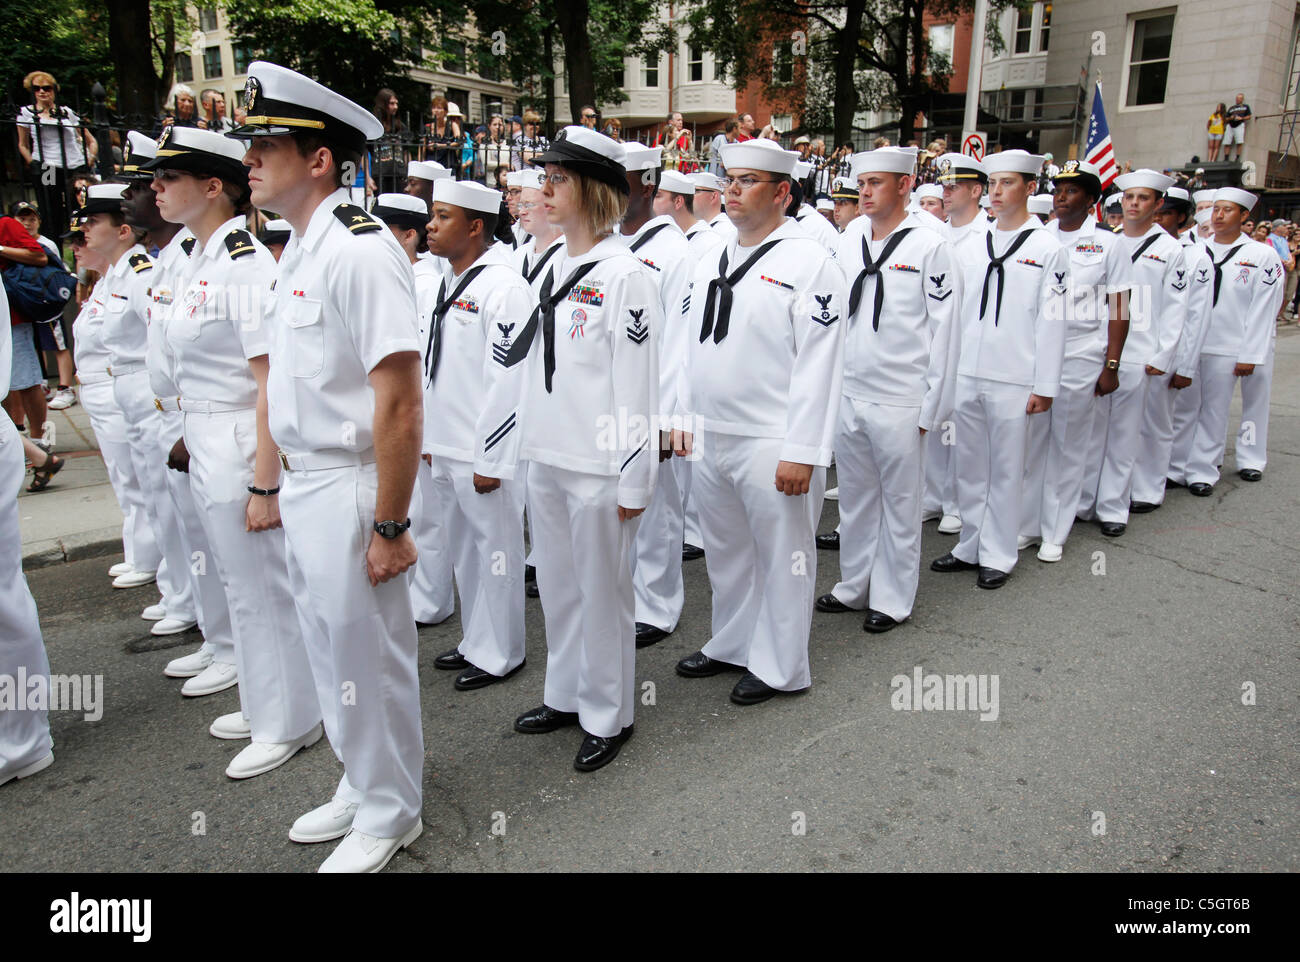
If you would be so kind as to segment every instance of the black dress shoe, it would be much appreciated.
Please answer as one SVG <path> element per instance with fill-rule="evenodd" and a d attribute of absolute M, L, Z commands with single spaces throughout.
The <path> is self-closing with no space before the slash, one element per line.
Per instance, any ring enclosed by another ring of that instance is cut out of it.
<path fill-rule="evenodd" d="M 417 619 L 416 622 L 417 629 L 435 626 L 443 623 L 451 617 L 451 612 L 449 614 L 436 621 L 421 621 Z"/>
<path fill-rule="evenodd" d="M 525 584 L 533 584 L 536 580 L 536 570 L 535 566 L 526 564 L 525 567 L 524 580 Z"/>
<path fill-rule="evenodd" d="M 1189 493 L 1198 497 L 1209 497 L 1212 493 L 1213 487 L 1209 484 L 1201 482 L 1193 483 L 1188 486 Z"/>
<path fill-rule="evenodd" d="M 897 626 L 899 622 L 884 613 L 869 608 L 863 626 L 864 630 L 871 633 L 881 633 L 886 632 Z"/>
<path fill-rule="evenodd" d="M 1256 469 L 1244 468 L 1238 472 L 1241 479 L 1250 482 L 1259 482 L 1262 478 L 1262 471 Z"/>
<path fill-rule="evenodd" d="M 1126 523 L 1100 521 L 1100 528 L 1101 532 L 1104 536 L 1111 537 L 1117 537 L 1123 535 L 1127 527 Z"/>
<path fill-rule="evenodd" d="M 677 674 L 684 677 L 698 678 L 709 677 L 730 671 L 745 671 L 743 667 L 712 659 L 700 651 L 680 660 L 677 664 L 675 669 Z"/>
<path fill-rule="evenodd" d="M 579 717 L 576 712 L 561 712 L 544 705 L 520 715 L 514 722 L 514 731 L 526 734 L 548 733 L 566 727 L 578 724 Z"/>
<path fill-rule="evenodd" d="M 459 651 L 458 648 L 454 648 L 436 657 L 434 661 L 435 668 L 442 670 L 461 670 L 471 667 L 469 663 Z"/>
<path fill-rule="evenodd" d="M 689 561 L 696 560 L 703 557 L 705 553 L 703 548 L 689 544 L 684 544 L 682 551 L 682 561 Z"/>
<path fill-rule="evenodd" d="M 504 675 L 498 676 L 471 665 L 454 680 L 454 689 L 462 691 L 468 691 L 483 688 L 510 678 L 526 665 L 526 660 Z"/>
<path fill-rule="evenodd" d="M 540 592 L 535 581 L 533 582 L 526 582 L 524 586 L 525 596 L 531 598 L 540 598 Z"/>
<path fill-rule="evenodd" d="M 574 762 L 574 769 L 583 772 L 589 772 L 597 770 L 610 762 L 617 756 L 621 747 L 632 735 L 634 726 L 629 725 L 614 737 L 602 737 L 586 734 Z"/>
<path fill-rule="evenodd" d="M 978 569 L 978 565 L 957 558 L 950 552 L 930 562 L 930 570 L 943 573 L 948 573 L 973 570 Z"/>
<path fill-rule="evenodd" d="M 1151 512 L 1158 509 L 1162 505 L 1148 502 L 1135 501 L 1130 503 L 1129 510 L 1131 514 L 1142 514 Z"/>
<path fill-rule="evenodd" d="M 853 609 L 839 601 L 831 592 L 818 597 L 815 601 L 815 610 L 823 612 L 840 613 L 852 611 Z"/>
<path fill-rule="evenodd" d="M 737 683 L 730 694 L 730 700 L 735 704 L 745 706 L 757 704 L 768 700 L 777 695 L 792 694 L 798 694 L 807 689 L 794 692 L 787 692 L 775 689 L 769 686 L 751 672 L 747 672 Z"/>
<path fill-rule="evenodd" d="M 821 549 L 838 551 L 840 548 L 840 540 L 838 532 L 830 532 L 832 533 L 821 535 L 817 535 L 815 539 L 817 548 Z"/>
<path fill-rule="evenodd" d="M 980 566 L 977 577 L 977 586 L 984 589 L 996 589 L 1002 587 L 1009 578 L 1009 572 L 1004 572 L 990 567 Z"/>
<path fill-rule="evenodd" d="M 636 630 L 636 648 L 640 649 L 651 646 L 669 636 L 671 632 L 650 624 L 637 622 L 635 626 Z"/>

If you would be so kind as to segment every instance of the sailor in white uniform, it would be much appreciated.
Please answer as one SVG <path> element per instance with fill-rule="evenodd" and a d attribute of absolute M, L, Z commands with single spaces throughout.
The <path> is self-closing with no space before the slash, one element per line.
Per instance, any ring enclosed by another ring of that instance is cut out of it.
<path fill-rule="evenodd" d="M 296 820 L 289 838 L 302 843 L 344 839 L 321 866 L 321 871 L 376 872 L 421 833 L 423 747 L 417 667 L 417 639 L 406 573 L 417 561 L 407 513 L 420 455 L 423 402 L 413 273 L 404 252 L 383 224 L 348 202 L 346 180 L 370 140 L 383 131 L 373 114 L 292 70 L 259 61 L 250 65 L 245 92 L 247 122 L 232 133 L 251 142 L 247 155 L 253 204 L 274 209 L 293 225 L 293 236 L 279 262 L 267 322 L 270 326 L 269 423 L 284 469 L 279 504 L 285 535 L 290 582 L 318 693 L 327 736 L 345 770 L 333 800 Z"/>
<path fill-rule="evenodd" d="M 1109 289 L 1129 291 L 1130 324 L 1119 366 L 1119 387 L 1100 403 L 1078 513 L 1081 518 L 1098 520 L 1103 536 L 1122 536 L 1127 526 L 1135 465 L 1139 454 L 1149 392 L 1157 392 L 1152 402 L 1161 410 L 1156 419 L 1167 423 L 1170 399 L 1167 390 L 1176 351 L 1186 318 L 1188 275 L 1182 245 L 1154 223 L 1154 215 L 1173 179 L 1154 170 L 1144 169 L 1121 175 L 1114 183 L 1123 194 L 1124 225 L 1113 241 L 1117 254 L 1107 280 Z M 1167 464 L 1154 469 L 1164 473 Z"/>
<path fill-rule="evenodd" d="M 696 191 L 694 204 L 697 215 L 726 242 L 735 236 L 735 228 L 723 209 L 723 186 L 721 178 L 709 172 L 697 172 L 689 175 Z"/>
<path fill-rule="evenodd" d="M 518 172 L 521 189 L 518 205 L 520 222 L 530 239 L 516 250 L 516 263 L 520 272 L 528 284 L 535 289 L 549 263 L 555 258 L 562 255 L 563 233 L 547 220 L 543 203 L 544 173 L 535 167 Z"/>
<path fill-rule="evenodd" d="M 920 184 L 914 192 L 914 199 L 920 209 L 936 218 L 942 223 L 946 218 L 943 202 L 943 189 L 941 184 L 936 183 Z"/>
<path fill-rule="evenodd" d="M 524 366 L 506 364 L 509 347 L 522 331 L 532 310 L 531 290 L 516 269 L 513 253 L 493 241 L 501 200 L 498 192 L 472 181 L 437 183 L 427 232 L 433 252 L 448 262 L 431 315 L 424 359 L 425 409 L 424 455 L 432 474 L 434 497 L 426 509 L 436 515 L 454 556 L 455 579 L 460 592 L 461 644 L 435 659 L 435 668 L 460 671 L 453 686 L 460 691 L 477 690 L 512 676 L 525 662 L 523 570 L 523 492 L 517 479 Z"/>
<path fill-rule="evenodd" d="M 990 589 L 1002 587 L 1017 561 L 1017 540 L 1021 519 L 1027 418 L 1047 411 L 1059 391 L 1064 345 L 1064 304 L 1069 282 L 1069 256 L 1025 206 L 1042 167 L 1042 156 L 1008 149 L 985 159 L 996 226 L 984 235 L 985 257 L 962 278 L 970 293 L 961 304 L 962 338 L 956 396 L 957 488 L 962 524 L 958 546 L 931 563 L 931 570 L 942 572 L 977 570 L 977 586 Z"/>
<path fill-rule="evenodd" d="M 693 275 L 687 316 L 688 356 L 676 406 L 683 428 L 674 428 L 674 450 L 680 456 L 697 456 L 693 477 L 713 595 L 711 640 L 701 650 L 678 662 L 675 670 L 684 677 L 706 677 L 729 671 L 746 672 L 729 695 L 735 704 L 750 705 L 809 688 L 808 639 L 815 593 L 816 555 L 814 536 L 830 461 L 843 373 L 844 317 L 848 308 L 844 276 L 823 247 L 787 216 L 795 157 L 763 139 L 721 146 L 728 173 L 727 205 L 738 232 L 717 260 L 700 263 Z"/>
<path fill-rule="evenodd" d="M 452 172 L 439 163 L 431 161 L 408 161 L 408 175 L 404 189 L 405 193 L 416 197 L 423 201 L 427 207 L 431 202 L 433 186 L 435 182 L 441 179 L 452 179 Z"/>
<path fill-rule="evenodd" d="M 795 165 L 792 175 L 794 180 L 792 196 L 796 198 L 790 215 L 808 235 L 820 242 L 833 257 L 838 248 L 838 233 L 834 228 L 813 206 L 806 202 L 800 184 L 805 181 L 813 168 L 810 162 L 799 160 L 797 151 L 789 151 L 795 158 Z"/>
<path fill-rule="evenodd" d="M 840 489 L 841 581 L 815 604 L 819 611 L 867 610 L 863 630 L 881 634 L 910 617 L 919 580 L 924 436 L 949 416 L 953 402 L 960 332 L 956 319 L 960 282 L 948 242 L 906 210 L 916 160 L 917 148 L 884 147 L 852 156 L 851 169 L 859 184 L 866 217 L 852 223 L 842 236 L 837 262 L 851 279 L 844 358 L 845 367 L 835 450 Z"/>
<path fill-rule="evenodd" d="M 175 128 L 156 158 L 141 166 L 152 175 L 160 214 L 171 223 L 183 224 L 195 241 L 163 281 L 171 291 L 170 303 L 156 302 L 149 330 L 162 336 L 160 350 L 171 384 L 178 390 L 193 502 L 211 554 L 209 565 L 220 579 L 233 630 L 240 679 L 241 711 L 218 717 L 209 730 L 218 738 L 252 740 L 225 769 L 228 778 L 245 779 L 269 772 L 321 738 L 321 712 L 290 588 L 278 504 L 280 466 L 267 421 L 266 387 L 270 333 L 264 315 L 275 264 L 271 254 L 244 229 L 249 209 L 248 168 L 243 165 L 244 143 L 218 133 L 191 128 Z"/>
<path fill-rule="evenodd" d="M 658 437 L 651 432 L 659 409 L 658 341 L 662 325 L 659 292 L 650 270 L 615 232 L 626 208 L 628 187 L 624 146 L 588 128 L 568 125 L 533 162 L 545 166 L 547 218 L 564 230 L 566 250 L 545 269 L 538 305 L 507 351 L 507 365 L 527 364 L 528 381 L 521 457 L 528 459 L 528 514 L 546 629 L 548 656 L 543 704 L 515 719 L 515 731 L 541 734 L 577 724 L 585 733 L 573 766 L 587 773 L 611 762 L 632 734 L 636 699 L 634 605 L 630 558 L 640 515 L 651 502 L 657 473 Z"/>
<path fill-rule="evenodd" d="M 1184 481 L 1193 495 L 1208 497 L 1219 480 L 1226 442 L 1231 402 L 1236 381 L 1269 374 L 1276 331 L 1275 319 L 1284 296 L 1284 267 L 1271 244 L 1249 240 L 1239 228 L 1257 202 L 1254 193 L 1229 186 L 1216 191 L 1212 221 L 1215 234 L 1207 244 L 1212 260 L 1211 312 L 1200 356 L 1198 406 L 1196 428 L 1189 448 L 1183 457 L 1184 475 L 1173 480 Z M 1244 447 L 1238 439 L 1238 471 L 1260 471 L 1246 480 L 1260 480 L 1261 465 L 1267 422 L 1259 416 L 1257 399 L 1254 413 L 1243 403 L 1242 434 L 1251 433 L 1253 444 Z M 1195 382 L 1187 391 L 1197 391 Z"/>

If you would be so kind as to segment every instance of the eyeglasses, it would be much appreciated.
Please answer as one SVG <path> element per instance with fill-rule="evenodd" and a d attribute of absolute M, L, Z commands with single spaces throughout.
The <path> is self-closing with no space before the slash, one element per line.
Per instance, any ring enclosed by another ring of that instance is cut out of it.
<path fill-rule="evenodd" d="M 596 119 L 596 114 L 582 114 L 582 119 L 586 120 L 591 118 L 592 120 Z"/>
<path fill-rule="evenodd" d="M 517 204 L 517 208 L 522 211 L 529 211 L 541 206 L 535 202 L 521 202 Z"/>
<path fill-rule="evenodd" d="M 570 179 L 567 175 L 558 173 L 543 176 L 543 182 L 548 182 L 553 186 L 558 187 L 563 186 L 569 183 Z"/>
<path fill-rule="evenodd" d="M 722 178 L 725 187 L 729 189 L 734 185 L 739 187 L 742 192 L 750 189 L 759 183 L 772 183 L 778 181 L 774 178 L 770 178 L 762 179 L 747 175 L 735 178 L 728 176 Z"/>
<path fill-rule="evenodd" d="M 33 90 L 43 92 L 53 92 L 56 88 L 52 85 L 33 85 Z"/>

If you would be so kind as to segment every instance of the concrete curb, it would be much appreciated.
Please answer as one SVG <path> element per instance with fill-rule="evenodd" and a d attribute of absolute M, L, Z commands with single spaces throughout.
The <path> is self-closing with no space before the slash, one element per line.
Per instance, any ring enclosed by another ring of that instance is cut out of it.
<path fill-rule="evenodd" d="M 23 547 L 23 569 L 28 571 L 59 564 L 122 554 L 122 530 L 120 525 L 75 534 L 66 537 L 33 542 Z"/>

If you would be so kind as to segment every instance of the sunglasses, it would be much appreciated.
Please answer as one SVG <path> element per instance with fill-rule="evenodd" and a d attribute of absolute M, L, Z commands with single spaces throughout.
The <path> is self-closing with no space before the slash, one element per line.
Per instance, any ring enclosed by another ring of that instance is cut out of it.
<path fill-rule="evenodd" d="M 55 89 L 54 85 L 33 85 L 33 90 L 41 92 L 53 92 Z"/>

